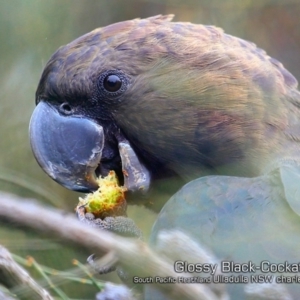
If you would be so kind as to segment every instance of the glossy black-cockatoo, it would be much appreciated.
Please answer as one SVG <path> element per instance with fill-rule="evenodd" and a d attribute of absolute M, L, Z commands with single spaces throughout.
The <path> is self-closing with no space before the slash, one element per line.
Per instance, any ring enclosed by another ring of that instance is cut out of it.
<path fill-rule="evenodd" d="M 145 193 L 157 179 L 179 177 L 186 181 L 201 177 L 186 186 L 169 201 L 163 209 L 153 230 L 152 239 L 154 245 L 157 232 L 165 228 L 181 228 L 210 248 L 220 257 L 230 257 L 239 261 L 268 259 L 272 261 L 295 260 L 299 252 L 300 232 L 300 169 L 299 165 L 300 149 L 300 94 L 297 88 L 297 81 L 279 62 L 251 43 L 229 35 L 215 27 L 176 22 L 171 22 L 171 16 L 158 16 L 150 18 L 125 21 L 95 30 L 58 49 L 49 60 L 42 74 L 36 94 L 36 106 L 31 120 L 30 135 L 33 152 L 41 167 L 55 180 L 69 189 L 80 191 L 89 191 L 97 188 L 96 175 L 106 175 L 109 170 L 115 170 L 121 180 L 130 191 L 140 190 Z"/>

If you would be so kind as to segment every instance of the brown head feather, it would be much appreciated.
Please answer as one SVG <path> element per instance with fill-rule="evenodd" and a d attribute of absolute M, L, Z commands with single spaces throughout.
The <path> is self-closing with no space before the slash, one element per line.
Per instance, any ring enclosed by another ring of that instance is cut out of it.
<path fill-rule="evenodd" d="M 245 169 L 247 174 L 256 174 L 263 166 L 258 164 L 273 152 L 275 157 L 282 152 L 285 139 L 294 140 L 300 138 L 299 121 L 300 93 L 296 90 L 298 84 L 296 79 L 277 61 L 251 43 L 224 33 L 222 29 L 216 27 L 177 22 L 170 22 L 174 16 L 168 15 L 122 22 L 96 29 L 61 48 L 52 56 L 44 71 L 37 92 L 37 99 L 56 97 L 71 99 L 76 97 L 88 102 L 93 98 L 97 80 L 102 71 L 120 69 L 131 78 L 130 85 L 120 102 L 110 109 L 114 120 L 138 148 L 139 144 L 150 155 L 159 155 L 164 162 L 171 165 L 177 163 L 177 158 L 185 155 L 190 158 L 190 165 L 204 160 L 213 167 L 238 161 Z M 182 150 L 173 147 L 176 140 L 180 141 Z M 144 127 L 142 137 L 139 129 Z M 154 146 L 156 152 L 152 154 Z M 173 168 L 180 169 L 180 165 Z"/>

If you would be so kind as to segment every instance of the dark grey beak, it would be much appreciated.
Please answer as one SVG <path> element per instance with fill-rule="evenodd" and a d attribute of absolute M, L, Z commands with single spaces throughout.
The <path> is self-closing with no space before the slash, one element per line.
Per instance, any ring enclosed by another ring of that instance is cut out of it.
<path fill-rule="evenodd" d="M 62 185 L 69 189 L 83 192 L 87 192 L 98 189 L 98 185 L 96 180 L 95 171 L 100 161 L 104 144 L 104 135 L 102 127 L 90 119 L 73 116 L 63 116 L 57 111 L 46 103 L 42 101 L 36 107 L 31 118 L 29 130 L 31 146 L 36 159 L 41 167 L 49 176 Z"/>

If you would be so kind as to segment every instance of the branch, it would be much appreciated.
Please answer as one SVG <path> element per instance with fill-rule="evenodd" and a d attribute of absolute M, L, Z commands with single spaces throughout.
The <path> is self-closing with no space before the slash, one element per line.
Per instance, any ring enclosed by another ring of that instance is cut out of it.
<path fill-rule="evenodd" d="M 101 231 L 83 224 L 76 219 L 74 215 L 69 214 L 62 211 L 47 207 L 43 207 L 37 204 L 36 200 L 17 197 L 17 196 L 2 192 L 0 195 L 0 218 L 18 223 L 40 231 L 45 231 L 49 234 L 55 237 L 59 237 L 65 241 L 70 241 L 86 248 L 90 251 L 103 253 L 114 252 L 117 258 L 134 276 L 147 277 L 177 277 L 172 264 L 167 262 L 150 249 L 144 242 L 128 238 L 124 238 L 105 231 Z M 188 288 L 183 284 L 160 284 L 155 286 L 168 295 L 172 295 L 173 299 L 218 300 L 218 298 L 206 285 L 189 285 Z"/>
<path fill-rule="evenodd" d="M 21 299 L 33 299 L 54 300 L 47 291 L 41 287 L 31 278 L 27 272 L 14 261 L 11 255 L 8 250 L 1 246 L 0 247 L 0 283 L 4 284 L 8 289 L 12 289 L 16 287 L 27 286 L 26 292 L 21 295 Z M 1 300 L 7 298 L 2 298 L 0 293 Z"/>

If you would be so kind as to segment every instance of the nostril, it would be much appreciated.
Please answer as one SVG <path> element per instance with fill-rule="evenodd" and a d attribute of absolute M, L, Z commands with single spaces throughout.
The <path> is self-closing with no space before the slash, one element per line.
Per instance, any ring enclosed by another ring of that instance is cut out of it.
<path fill-rule="evenodd" d="M 68 114 L 72 113 L 72 109 L 70 105 L 69 104 L 65 102 L 66 103 L 62 103 L 59 107 L 60 112 L 62 112 L 64 114 Z"/>

